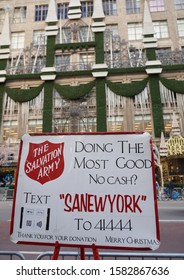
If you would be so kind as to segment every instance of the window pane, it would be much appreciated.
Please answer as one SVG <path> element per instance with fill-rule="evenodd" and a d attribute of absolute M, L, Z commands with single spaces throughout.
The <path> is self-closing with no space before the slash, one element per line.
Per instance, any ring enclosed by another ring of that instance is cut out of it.
<path fill-rule="evenodd" d="M 35 21 L 44 21 L 46 18 L 48 10 L 48 5 L 36 5 L 35 8 Z"/>
<path fill-rule="evenodd" d="M 23 32 L 15 32 L 17 33 L 12 33 L 11 38 L 11 48 L 14 49 L 19 49 L 24 48 L 25 33 Z"/>
<path fill-rule="evenodd" d="M 37 31 L 34 31 L 33 36 L 33 45 L 46 45 L 46 38 L 45 31 L 41 30 Z"/>
<path fill-rule="evenodd" d="M 169 36 L 168 28 L 167 23 L 166 21 L 159 21 L 157 22 L 153 22 L 155 31 L 156 33 L 156 37 L 159 38 L 168 38 Z"/>
<path fill-rule="evenodd" d="M 16 7 L 18 8 L 14 8 L 13 19 L 13 23 L 24 23 L 26 20 L 26 7 Z"/>
<path fill-rule="evenodd" d="M 165 0 L 149 0 L 150 10 L 151 12 L 164 11 L 165 9 Z"/>
<path fill-rule="evenodd" d="M 126 12 L 127 14 L 131 14 L 140 13 L 140 9 L 141 5 L 140 4 L 140 0 L 126 0 Z"/>
<path fill-rule="evenodd" d="M 142 38 L 142 24 L 140 23 L 131 23 L 133 24 L 128 24 L 128 39 L 131 40 L 141 40 Z"/>
<path fill-rule="evenodd" d="M 70 63 L 70 55 L 57 55 L 55 58 L 55 63 L 57 71 L 61 72 L 64 71 L 69 71 Z"/>
<path fill-rule="evenodd" d="M 70 4 L 66 3 L 62 3 L 64 4 L 59 3 L 57 7 L 59 8 L 57 9 L 58 15 L 58 19 L 67 19 L 68 17 L 68 5 Z"/>
<path fill-rule="evenodd" d="M 91 17 L 93 13 L 93 2 L 91 1 L 85 1 L 81 2 L 81 5 L 82 17 Z"/>
<path fill-rule="evenodd" d="M 175 0 L 175 9 L 184 9 L 184 0 Z"/>
<path fill-rule="evenodd" d="M 106 16 L 111 15 L 117 15 L 117 7 L 116 0 L 102 0 L 104 13 Z"/>
<path fill-rule="evenodd" d="M 92 68 L 90 67 L 94 64 L 95 58 L 94 53 L 83 53 L 85 54 L 80 54 L 80 70 L 88 70 Z"/>
<path fill-rule="evenodd" d="M 179 37 L 183 37 L 184 35 L 184 19 L 178 19 L 177 22 L 178 31 Z"/>
<path fill-rule="evenodd" d="M 106 29 L 108 29 L 112 32 L 113 36 L 119 35 L 118 34 L 118 26 L 119 25 L 115 24 L 108 25 L 110 24 L 106 25 Z"/>

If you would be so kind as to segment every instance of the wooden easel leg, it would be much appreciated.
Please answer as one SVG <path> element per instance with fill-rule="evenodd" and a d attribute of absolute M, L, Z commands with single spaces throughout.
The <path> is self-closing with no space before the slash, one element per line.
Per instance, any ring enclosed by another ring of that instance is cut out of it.
<path fill-rule="evenodd" d="M 100 258 L 98 249 L 94 243 L 92 246 L 92 248 L 94 260 L 100 260 Z"/>
<path fill-rule="evenodd" d="M 54 252 L 52 258 L 52 260 L 57 260 L 59 255 L 60 247 L 58 240 L 57 242 L 56 240 Z"/>
<path fill-rule="evenodd" d="M 85 260 L 85 249 L 86 248 L 82 247 L 80 249 L 80 258 L 81 260 Z"/>

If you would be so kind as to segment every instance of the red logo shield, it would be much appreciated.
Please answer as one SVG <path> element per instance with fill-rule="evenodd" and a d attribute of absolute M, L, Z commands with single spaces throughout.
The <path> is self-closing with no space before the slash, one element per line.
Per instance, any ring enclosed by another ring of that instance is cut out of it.
<path fill-rule="evenodd" d="M 26 161 L 25 160 L 24 170 L 26 175 L 33 180 L 37 181 L 38 182 L 43 185 L 45 183 L 49 181 L 55 180 L 57 178 L 61 176 L 64 170 L 64 142 L 60 143 L 52 143 L 48 141 L 44 141 L 46 142 L 38 143 L 29 143 L 29 150 Z"/>

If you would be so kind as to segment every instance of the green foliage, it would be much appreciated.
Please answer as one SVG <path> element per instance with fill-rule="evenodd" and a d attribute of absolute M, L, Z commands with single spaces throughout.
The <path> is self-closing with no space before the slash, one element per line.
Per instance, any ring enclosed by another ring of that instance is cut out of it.
<path fill-rule="evenodd" d="M 0 124 L 2 119 L 3 105 L 3 98 L 4 94 L 5 84 L 3 83 L 1 84 L 0 85 Z"/>
<path fill-rule="evenodd" d="M 142 92 L 145 88 L 148 82 L 148 78 L 145 79 L 141 81 L 139 81 L 128 83 L 115 83 L 108 80 L 107 79 L 107 84 L 111 91 L 112 91 L 116 94 L 121 96 L 130 97 L 134 96 Z"/>
<path fill-rule="evenodd" d="M 43 132 L 52 132 L 52 114 L 53 98 L 53 94 L 54 82 L 52 81 L 45 81 L 44 90 L 44 97 L 43 114 Z"/>
<path fill-rule="evenodd" d="M 149 61 L 156 60 L 156 57 L 155 48 L 149 48 L 145 50 L 147 51 L 146 52 L 147 58 Z"/>
<path fill-rule="evenodd" d="M 0 70 L 5 70 L 7 65 L 7 59 L 1 59 L 0 62 Z"/>
<path fill-rule="evenodd" d="M 42 89 L 44 84 L 41 84 L 40 86 L 28 89 L 13 88 L 5 87 L 5 91 L 9 97 L 15 101 L 16 102 L 21 102 L 19 103 L 26 102 L 27 102 L 37 97 L 40 93 Z"/>
<path fill-rule="evenodd" d="M 163 85 L 168 89 L 172 91 L 177 93 L 184 94 L 184 81 L 180 81 L 172 79 L 168 79 L 161 77 L 160 76 L 160 80 Z"/>
<path fill-rule="evenodd" d="M 97 131 L 100 132 L 106 132 L 107 130 L 106 110 L 106 96 L 105 83 L 105 79 L 103 78 L 97 78 L 96 81 L 96 99 L 97 121 Z"/>
<path fill-rule="evenodd" d="M 38 96 L 43 88 L 43 85 L 45 84 L 41 84 L 40 86 L 28 89 L 13 88 L 5 87 L 5 91 L 10 98 L 12 99 L 16 102 L 20 102 L 20 103 L 24 102 L 28 102 L 28 101 L 32 100 Z"/>
<path fill-rule="evenodd" d="M 152 104 L 152 113 L 153 117 L 154 131 L 155 137 L 159 137 L 161 136 L 161 132 L 164 131 L 163 111 L 162 106 L 160 93 L 159 82 L 159 76 L 157 75 L 150 75 L 149 80 L 150 91 Z"/>
<path fill-rule="evenodd" d="M 95 81 L 93 81 L 86 84 L 82 84 L 78 86 L 62 85 L 60 85 L 56 83 L 55 82 L 54 87 L 61 97 L 62 97 L 73 100 L 81 98 L 88 94 L 92 89 L 95 85 Z"/>
<path fill-rule="evenodd" d="M 55 47 L 56 51 L 57 49 L 61 49 L 62 51 L 69 50 L 67 51 L 74 50 L 81 49 L 79 50 L 85 49 L 87 50 L 88 48 L 95 47 L 95 43 L 93 41 L 89 42 L 80 42 L 72 43 L 56 44 Z"/>
<path fill-rule="evenodd" d="M 55 40 L 56 36 L 48 36 L 47 43 L 47 50 L 46 63 L 46 67 L 53 67 L 54 63 L 55 55 Z"/>
<path fill-rule="evenodd" d="M 104 63 L 104 36 L 103 32 L 98 32 L 96 33 L 95 34 L 95 45 L 96 45 L 95 49 L 96 59 L 96 63 L 99 64 Z"/>

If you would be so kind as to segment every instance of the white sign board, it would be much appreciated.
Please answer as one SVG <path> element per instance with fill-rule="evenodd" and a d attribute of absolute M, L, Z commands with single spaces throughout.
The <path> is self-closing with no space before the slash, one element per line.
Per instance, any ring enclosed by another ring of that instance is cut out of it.
<path fill-rule="evenodd" d="M 57 240 L 63 246 L 83 246 L 90 247 L 93 243 L 100 248 L 112 248 L 157 249 L 159 245 L 159 232 L 156 196 L 154 186 L 155 178 L 150 137 L 148 133 L 141 134 L 97 133 L 96 134 L 32 135 L 24 135 L 21 143 L 20 154 L 11 226 L 11 241 L 18 243 L 38 243 L 54 245 Z"/>

